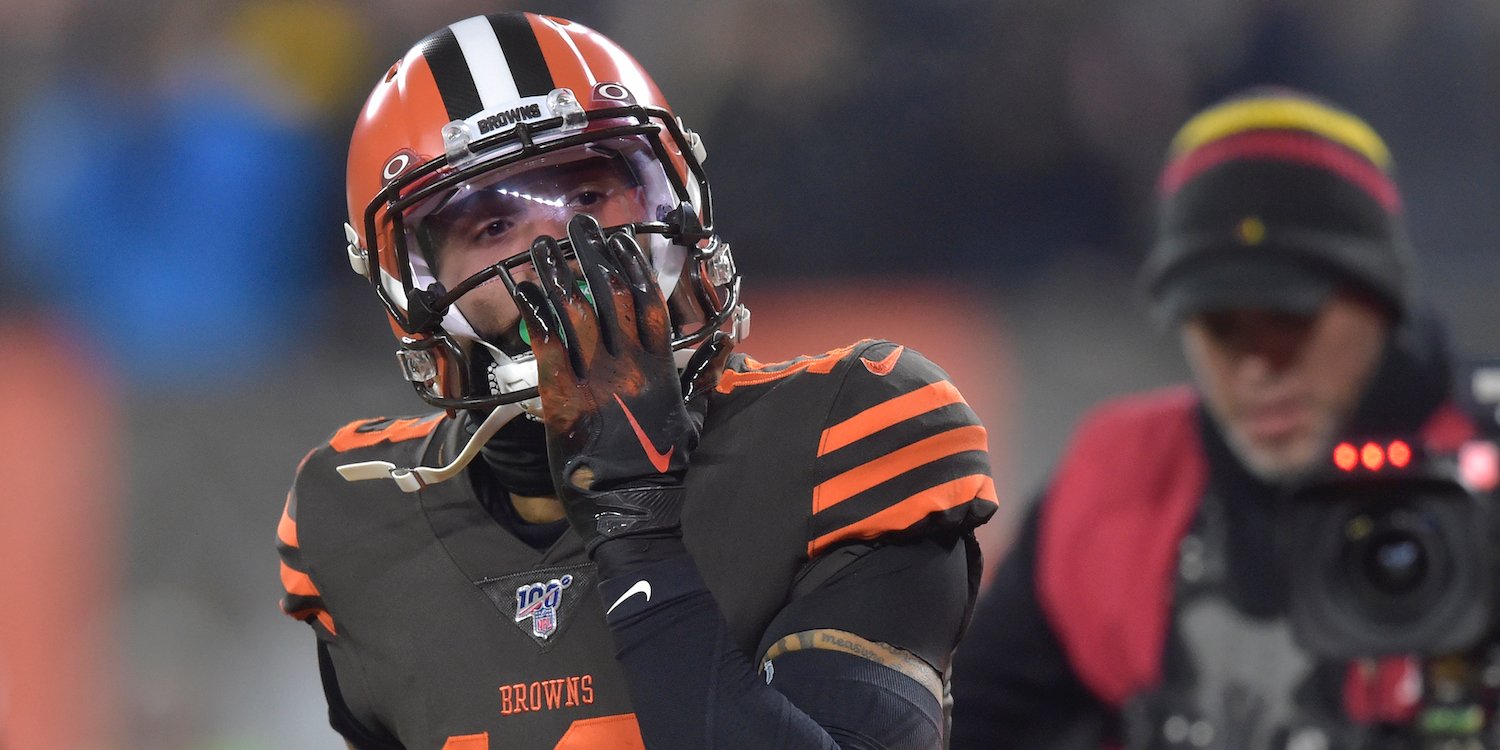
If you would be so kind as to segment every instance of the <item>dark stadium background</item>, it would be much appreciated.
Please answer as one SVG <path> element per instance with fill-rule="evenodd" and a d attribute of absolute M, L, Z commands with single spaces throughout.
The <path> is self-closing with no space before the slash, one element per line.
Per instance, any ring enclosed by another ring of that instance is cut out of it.
<path fill-rule="evenodd" d="M 303 0 L 9 0 L 0 29 L 0 467 L 0 747 L 149 748 L 156 750 L 308 750 L 340 746 L 324 721 L 310 635 L 278 613 L 274 530 L 292 470 L 305 450 L 351 419 L 423 409 L 399 375 L 378 303 L 343 261 L 343 141 L 369 85 L 409 43 L 443 23 L 509 3 Z M 1449 319 L 1460 351 L 1500 355 L 1500 5 L 1490 0 L 714 0 L 535 2 L 607 33 L 638 54 L 684 119 L 705 136 L 721 230 L 737 249 L 756 326 L 744 349 L 762 359 L 830 349 L 862 335 L 895 337 L 942 362 L 987 421 L 1005 512 L 986 532 L 990 553 L 1003 551 L 1009 519 L 1048 469 L 1079 412 L 1100 398 L 1183 376 L 1173 339 L 1152 331 L 1131 276 L 1149 235 L 1152 182 L 1171 131 L 1194 109 L 1251 83 L 1282 83 L 1325 95 L 1368 118 L 1394 149 L 1427 295 Z"/>

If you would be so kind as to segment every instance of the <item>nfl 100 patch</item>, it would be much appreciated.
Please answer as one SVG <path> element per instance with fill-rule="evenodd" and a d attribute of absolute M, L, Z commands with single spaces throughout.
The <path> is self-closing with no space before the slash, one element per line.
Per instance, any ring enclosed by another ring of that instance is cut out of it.
<path fill-rule="evenodd" d="M 591 596 L 597 582 L 597 573 L 591 564 L 534 570 L 485 580 L 477 584 L 507 618 L 533 639 L 542 650 L 547 651 L 570 622 L 579 605 L 587 596 Z"/>

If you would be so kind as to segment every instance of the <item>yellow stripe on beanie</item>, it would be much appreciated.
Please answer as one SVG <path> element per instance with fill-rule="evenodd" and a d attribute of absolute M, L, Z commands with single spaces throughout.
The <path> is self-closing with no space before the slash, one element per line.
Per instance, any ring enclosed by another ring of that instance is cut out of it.
<path fill-rule="evenodd" d="M 1175 156 L 1193 150 L 1207 143 L 1249 130 L 1275 129 L 1307 131 L 1336 142 L 1359 153 L 1384 170 L 1389 168 L 1391 157 L 1385 143 L 1369 125 L 1357 117 L 1310 100 L 1291 98 L 1254 98 L 1230 102 L 1203 112 L 1184 125 L 1171 142 L 1171 153 Z"/>

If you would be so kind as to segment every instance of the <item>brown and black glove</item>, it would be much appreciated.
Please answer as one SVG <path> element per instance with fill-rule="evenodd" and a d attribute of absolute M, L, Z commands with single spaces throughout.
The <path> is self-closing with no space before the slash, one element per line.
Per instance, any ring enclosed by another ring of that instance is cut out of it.
<path fill-rule="evenodd" d="M 559 242 L 550 237 L 537 238 L 529 251 L 540 282 L 521 281 L 517 286 L 518 303 L 526 320 L 539 369 L 539 387 L 554 485 L 571 525 L 583 538 L 591 556 L 603 541 L 625 537 L 676 537 L 684 495 L 684 480 L 700 423 L 691 418 L 683 396 L 704 397 L 702 381 L 717 375 L 731 348 L 731 338 L 719 331 L 694 353 L 681 382 L 672 356 L 669 312 L 651 267 L 633 237 L 620 231 L 606 238 L 596 219 L 578 214 L 568 224 L 568 237 L 578 271 Z"/>

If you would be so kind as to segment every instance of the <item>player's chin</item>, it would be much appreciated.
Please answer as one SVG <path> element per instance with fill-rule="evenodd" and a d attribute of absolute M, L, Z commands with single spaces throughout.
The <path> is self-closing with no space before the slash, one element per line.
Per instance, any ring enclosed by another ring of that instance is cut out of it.
<path fill-rule="evenodd" d="M 479 311 L 465 311 L 465 315 L 474 331 L 484 342 L 499 349 L 508 355 L 515 356 L 531 352 L 531 347 L 523 338 L 521 333 L 522 321 L 518 312 L 512 311 L 508 314 L 485 314 L 497 312 L 491 309 Z"/>

